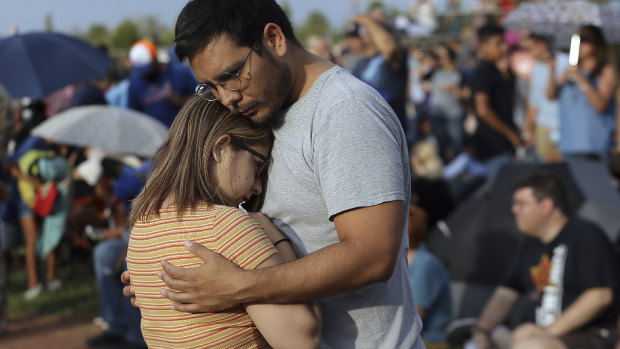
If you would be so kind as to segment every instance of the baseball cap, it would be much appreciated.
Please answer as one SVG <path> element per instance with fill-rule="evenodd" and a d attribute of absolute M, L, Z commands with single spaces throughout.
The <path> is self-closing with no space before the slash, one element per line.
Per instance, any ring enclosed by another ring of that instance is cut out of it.
<path fill-rule="evenodd" d="M 143 72 L 147 72 L 151 67 L 153 63 L 157 61 L 157 48 L 153 42 L 148 40 L 140 40 L 133 44 L 129 52 L 129 59 L 131 63 L 132 70 L 139 70 Z"/>

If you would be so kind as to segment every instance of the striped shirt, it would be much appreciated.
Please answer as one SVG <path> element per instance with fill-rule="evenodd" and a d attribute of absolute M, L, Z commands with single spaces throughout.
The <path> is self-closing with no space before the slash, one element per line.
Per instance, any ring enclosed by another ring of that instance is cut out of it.
<path fill-rule="evenodd" d="M 189 252 L 184 246 L 184 240 L 190 240 L 200 244 L 220 254 L 244 269 L 253 269 L 277 252 L 259 224 L 239 209 L 226 206 L 201 204 L 194 211 L 188 210 L 179 218 L 173 205 L 160 211 L 160 216 L 149 216 L 135 224 L 131 233 L 127 257 L 127 266 L 131 276 L 131 283 L 142 313 L 141 329 L 145 340 L 150 348 L 264 348 L 269 346 L 245 310 L 241 307 L 222 312 L 193 314 L 170 310 L 171 301 L 160 295 L 160 291 L 168 286 L 156 275 L 162 268 L 160 262 L 165 260 L 176 266 L 191 267 L 198 267 L 203 261 Z"/>

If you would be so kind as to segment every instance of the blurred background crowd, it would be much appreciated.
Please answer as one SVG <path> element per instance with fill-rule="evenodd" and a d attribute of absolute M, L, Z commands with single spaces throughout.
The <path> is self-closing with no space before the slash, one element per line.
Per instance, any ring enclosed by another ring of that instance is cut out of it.
<path fill-rule="evenodd" d="M 596 223 L 618 252 L 620 225 L 620 125 L 618 63 L 620 5 L 617 1 L 412 0 L 410 8 L 396 9 L 375 0 L 339 28 L 333 28 L 320 11 L 313 12 L 294 30 L 308 50 L 339 65 L 378 90 L 398 116 L 410 146 L 413 197 L 410 213 L 411 262 L 425 254 L 425 270 L 412 272 L 414 295 L 425 324 L 424 338 L 430 344 L 462 343 L 476 320 L 460 321 L 478 317 L 508 267 L 524 235 L 514 218 L 513 185 L 518 176 L 543 168 L 561 177 L 575 213 Z M 0 149 L 2 160 L 2 225 L 0 239 L 0 334 L 7 330 L 6 296 L 8 273 L 26 270 L 25 283 L 20 286 L 24 300 L 32 300 L 44 293 L 63 292 L 63 282 L 54 271 L 65 264 L 84 264 L 95 276 L 99 289 L 100 317 L 96 320 L 106 332 L 140 348 L 139 314 L 120 294 L 119 273 L 123 270 L 128 234 L 127 218 L 131 200 L 142 188 L 151 156 L 163 139 L 179 108 L 193 93 L 197 82 L 186 63 L 178 61 L 171 50 L 173 32 L 153 19 L 140 22 L 124 21 L 114 29 L 95 24 L 84 33 L 54 34 L 52 19 L 46 19 L 46 33 L 20 33 L 16 26 L 11 36 L 0 39 Z M 572 33 L 581 35 L 575 63 L 570 58 Z M 294 2 L 282 2 L 287 14 L 295 10 Z M 415 284 L 430 284 L 429 277 L 437 287 L 420 290 Z M 88 344 L 96 346 L 107 338 L 90 338 Z"/>

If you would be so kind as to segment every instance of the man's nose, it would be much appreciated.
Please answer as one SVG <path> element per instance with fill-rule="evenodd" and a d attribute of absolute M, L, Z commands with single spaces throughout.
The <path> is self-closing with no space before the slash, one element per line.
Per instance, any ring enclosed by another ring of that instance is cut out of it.
<path fill-rule="evenodd" d="M 218 91 L 219 99 L 220 103 L 230 109 L 235 106 L 238 101 L 241 100 L 241 93 L 238 91 L 234 91 L 228 90 L 220 86 L 218 86 Z"/>

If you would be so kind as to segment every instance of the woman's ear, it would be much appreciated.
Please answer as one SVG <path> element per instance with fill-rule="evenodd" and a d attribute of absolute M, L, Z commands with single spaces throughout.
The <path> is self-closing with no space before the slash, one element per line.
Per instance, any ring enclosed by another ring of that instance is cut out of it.
<path fill-rule="evenodd" d="M 222 160 L 223 153 L 222 153 L 224 148 L 230 141 L 231 137 L 227 134 L 223 134 L 217 138 L 212 149 L 212 154 L 214 158 L 216 163 L 220 163 Z"/>

